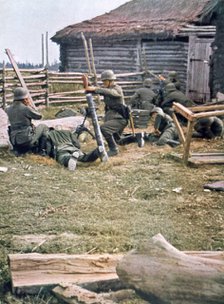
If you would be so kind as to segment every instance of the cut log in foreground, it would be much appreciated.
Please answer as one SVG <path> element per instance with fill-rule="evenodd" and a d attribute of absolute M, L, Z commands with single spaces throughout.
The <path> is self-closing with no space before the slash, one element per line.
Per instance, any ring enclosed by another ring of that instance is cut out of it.
<path fill-rule="evenodd" d="M 17 293 L 24 292 L 33 293 L 39 287 L 56 285 L 62 283 L 71 283 L 80 284 L 98 281 L 118 279 L 116 272 L 116 266 L 118 262 L 122 257 L 122 255 L 112 255 L 102 254 L 90 255 L 86 254 L 80 255 L 54 254 L 42 254 L 33 253 L 29 254 L 13 254 L 8 256 L 9 260 L 12 282 L 12 291 Z"/>
<path fill-rule="evenodd" d="M 117 268 L 117 273 L 121 281 L 137 291 L 144 296 L 147 300 L 157 304 L 206 304 L 204 303 L 215 304 L 224 303 L 224 260 L 223 251 L 219 259 L 214 253 L 215 258 L 210 257 L 204 253 L 204 257 L 189 255 L 179 251 L 167 242 L 162 235 L 159 234 L 154 237 L 138 251 L 134 251 L 124 257 L 119 262 Z"/>

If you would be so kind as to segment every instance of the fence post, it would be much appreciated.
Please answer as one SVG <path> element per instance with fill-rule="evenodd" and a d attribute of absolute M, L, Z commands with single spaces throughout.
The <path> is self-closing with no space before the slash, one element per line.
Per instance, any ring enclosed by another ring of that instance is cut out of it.
<path fill-rule="evenodd" d="M 2 95 L 3 93 L 2 98 L 3 109 L 7 108 L 6 107 L 6 94 L 5 87 L 6 77 L 5 73 L 6 73 L 5 65 L 5 61 L 3 61 L 3 65 L 2 76 Z"/>
<path fill-rule="evenodd" d="M 48 66 L 45 67 L 46 81 L 46 86 L 45 99 L 45 103 L 46 107 L 49 107 L 49 75 Z"/>

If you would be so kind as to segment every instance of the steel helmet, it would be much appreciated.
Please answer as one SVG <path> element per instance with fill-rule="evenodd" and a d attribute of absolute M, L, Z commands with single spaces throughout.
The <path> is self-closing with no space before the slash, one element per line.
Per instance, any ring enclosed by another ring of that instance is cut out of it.
<path fill-rule="evenodd" d="M 150 78 L 146 78 L 148 79 L 145 79 L 143 83 L 144 87 L 151 87 L 152 83 L 152 80 Z"/>
<path fill-rule="evenodd" d="M 174 83 L 168 83 L 165 87 L 166 92 L 172 92 L 176 90 L 176 87 Z"/>
<path fill-rule="evenodd" d="M 168 77 L 173 77 L 171 78 L 177 77 L 177 72 L 175 71 L 170 71 L 168 75 Z"/>
<path fill-rule="evenodd" d="M 162 108 L 158 107 L 155 107 L 151 110 L 150 115 L 152 115 L 154 113 L 159 113 L 157 114 L 163 115 L 164 112 L 163 112 Z"/>
<path fill-rule="evenodd" d="M 25 89 L 21 87 L 17 88 L 14 90 L 14 101 L 21 100 L 23 100 L 28 97 L 28 91 Z"/>
<path fill-rule="evenodd" d="M 113 71 L 111 70 L 106 70 L 104 71 L 103 71 L 101 75 L 101 79 L 102 81 L 107 80 L 115 80 L 116 78 L 116 77 Z"/>

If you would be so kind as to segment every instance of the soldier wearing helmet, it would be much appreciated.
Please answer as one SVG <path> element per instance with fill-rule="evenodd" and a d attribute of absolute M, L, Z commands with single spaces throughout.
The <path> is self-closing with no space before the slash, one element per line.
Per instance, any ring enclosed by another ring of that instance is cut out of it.
<path fill-rule="evenodd" d="M 85 92 L 95 93 L 103 96 L 105 105 L 105 115 L 104 122 L 101 126 L 101 131 L 104 137 L 107 142 L 109 148 L 108 155 L 109 157 L 117 155 L 119 151 L 114 137 L 119 137 L 128 123 L 128 118 L 127 107 L 124 102 L 124 98 L 122 88 L 115 83 L 116 77 L 112 70 L 104 70 L 101 75 L 101 79 L 103 83 L 102 87 L 87 87 Z"/>
<path fill-rule="evenodd" d="M 156 145 L 161 146 L 167 144 L 173 147 L 174 147 L 180 144 L 178 140 L 178 134 L 174 123 L 172 118 L 168 115 L 164 113 L 162 109 L 159 107 L 154 107 L 150 113 L 151 117 L 151 121 L 153 122 L 154 128 L 154 132 L 150 134 L 146 135 L 145 139 L 151 142 L 154 142 Z"/>
<path fill-rule="evenodd" d="M 185 106 L 185 107 L 189 107 L 194 105 L 194 102 L 189 99 L 185 94 L 180 91 L 176 89 L 176 87 L 174 83 L 168 83 L 165 87 L 164 101 L 162 102 L 160 106 L 163 108 L 164 112 L 170 115 L 172 115 L 173 111 L 172 108 L 173 102 L 176 102 L 181 104 Z"/>
<path fill-rule="evenodd" d="M 176 71 L 171 71 L 168 73 L 168 77 L 166 81 L 166 84 L 170 83 L 174 83 L 175 86 L 177 90 L 181 90 L 181 87 L 178 75 Z"/>
<path fill-rule="evenodd" d="M 42 115 L 34 109 L 32 107 L 29 97 L 28 91 L 21 87 L 19 87 L 14 90 L 14 100 L 13 104 L 6 109 L 10 125 L 9 128 L 9 135 L 12 146 L 14 151 L 16 155 L 18 155 L 34 148 L 38 148 L 38 152 L 43 155 L 45 146 L 45 138 L 48 131 L 48 127 L 43 124 L 39 124 L 36 128 L 32 123 L 32 119 L 39 120 L 42 118 Z"/>
<path fill-rule="evenodd" d="M 193 133 L 193 137 L 201 138 L 212 139 L 216 137 L 221 137 L 223 134 L 224 130 L 224 126 L 223 121 L 219 118 L 215 116 L 211 117 L 206 117 L 198 119 L 194 126 L 194 130 L 197 131 Z"/>
<path fill-rule="evenodd" d="M 130 99 L 129 103 L 132 109 L 139 109 L 146 110 L 150 110 L 153 108 L 156 96 L 156 95 L 151 88 L 152 84 L 152 80 L 149 78 L 147 79 L 145 79 L 143 83 L 143 87 L 138 89 L 135 93 Z"/>

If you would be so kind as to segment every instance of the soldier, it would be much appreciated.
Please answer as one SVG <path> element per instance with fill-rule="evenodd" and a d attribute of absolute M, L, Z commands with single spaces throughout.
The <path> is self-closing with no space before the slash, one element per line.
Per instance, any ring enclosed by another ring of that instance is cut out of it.
<path fill-rule="evenodd" d="M 156 95 L 151 88 L 152 82 L 153 81 L 149 78 L 147 79 L 145 79 L 143 83 L 143 87 L 138 89 L 135 93 L 130 99 L 129 103 L 128 103 L 131 107 L 133 109 L 151 110 L 154 106 Z"/>
<path fill-rule="evenodd" d="M 125 127 L 127 126 L 128 122 L 129 115 L 127 107 L 124 102 L 124 98 L 122 88 L 115 83 L 116 76 L 112 70 L 105 70 L 101 75 L 101 79 L 103 83 L 103 87 L 94 87 L 90 86 L 86 88 L 86 92 L 92 92 L 104 96 L 105 110 L 105 115 L 104 122 L 101 126 L 101 131 L 104 137 L 107 142 L 109 148 L 108 155 L 109 157 L 117 155 L 119 152 L 114 136 L 118 136 L 121 135 Z"/>
<path fill-rule="evenodd" d="M 197 131 L 193 133 L 193 137 L 201 138 L 212 139 L 216 137 L 219 137 L 223 135 L 224 127 L 223 121 L 217 117 L 213 116 L 215 117 L 210 117 L 202 118 L 198 119 L 198 120 L 194 126 L 194 130 Z"/>
<path fill-rule="evenodd" d="M 181 104 L 185 106 L 186 107 L 194 106 L 195 105 L 194 102 L 189 99 L 185 94 L 178 90 L 176 88 L 174 83 L 168 83 L 165 87 L 165 93 L 164 100 L 161 104 L 160 106 L 163 110 L 163 111 L 171 116 L 172 116 L 173 111 L 172 108 L 173 102 L 176 102 Z M 179 115 L 177 115 L 181 120 L 182 123 L 186 123 L 186 120 Z"/>
<path fill-rule="evenodd" d="M 80 149 L 80 144 L 78 140 L 78 133 L 67 130 L 56 130 L 52 128 L 48 133 L 46 147 L 46 151 L 49 156 L 55 159 L 59 163 L 64 166 L 68 168 L 68 170 L 73 171 L 75 170 L 78 161 L 83 162 L 93 162 L 100 156 L 98 148 L 89 153 L 83 153 Z"/>
<path fill-rule="evenodd" d="M 45 144 L 46 136 L 49 129 L 45 124 L 39 124 L 36 128 L 32 123 L 32 119 L 39 120 L 42 118 L 42 115 L 34 109 L 33 110 L 32 105 L 28 96 L 28 91 L 21 87 L 15 89 L 14 94 L 14 101 L 12 105 L 5 110 L 8 116 L 10 125 L 9 128 L 9 135 L 10 141 L 13 147 L 13 150 L 17 156 L 35 148 L 38 148 L 38 152 L 42 155 L 46 154 L 44 150 Z"/>
<path fill-rule="evenodd" d="M 145 140 L 147 140 L 154 143 L 159 146 L 166 145 L 164 144 L 169 144 L 170 146 L 175 147 L 180 144 L 178 140 L 178 134 L 174 123 L 172 118 L 168 115 L 164 113 L 162 109 L 158 107 L 155 107 L 151 112 L 151 120 L 154 124 L 154 132 L 147 135 L 145 135 Z"/>
<path fill-rule="evenodd" d="M 170 84 L 170 83 L 174 84 L 176 89 L 180 91 L 180 87 L 181 89 L 179 78 L 176 71 L 170 71 L 167 78 L 165 78 L 161 75 L 159 75 L 159 88 L 155 103 L 155 105 L 160 107 L 162 103 L 165 99 L 164 98 L 166 93 L 165 90 L 166 85 Z"/>
<path fill-rule="evenodd" d="M 179 89 L 180 91 L 181 87 L 180 83 L 179 78 L 176 71 L 170 71 L 168 75 L 168 77 L 166 81 L 167 85 L 169 83 L 174 83 L 175 86 L 178 91 Z"/>

